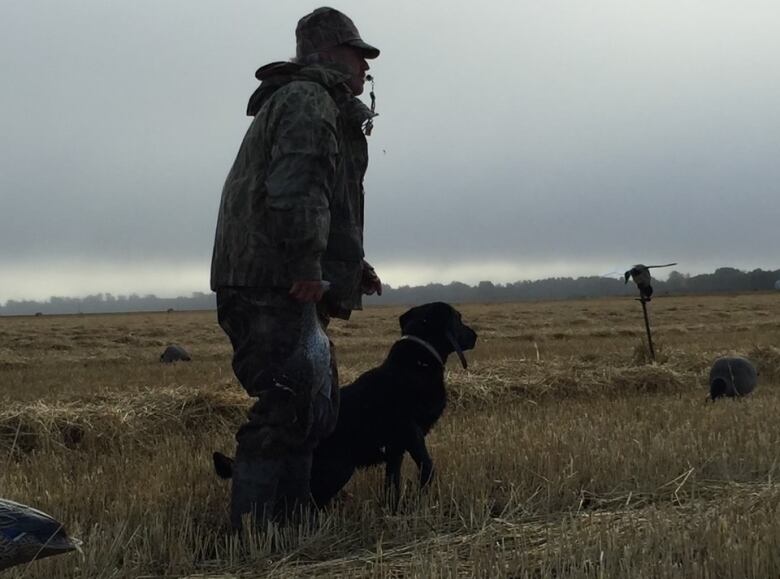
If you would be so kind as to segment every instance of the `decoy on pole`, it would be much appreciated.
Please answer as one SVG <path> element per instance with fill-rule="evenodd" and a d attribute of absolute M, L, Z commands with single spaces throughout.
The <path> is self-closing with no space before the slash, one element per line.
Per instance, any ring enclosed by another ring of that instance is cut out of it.
<path fill-rule="evenodd" d="M 642 305 L 644 319 L 651 361 L 656 362 L 655 352 L 647 309 L 647 304 L 651 299 L 653 293 L 653 289 L 651 284 L 652 280 L 649 269 L 654 268 L 667 267 L 677 265 L 677 262 L 661 265 L 652 265 L 636 264 L 624 274 L 625 283 L 627 284 L 629 279 L 633 279 L 639 290 L 641 296 L 637 299 Z"/>
<path fill-rule="evenodd" d="M 652 279 L 649 270 L 651 268 L 671 267 L 678 264 L 676 262 L 662 265 L 652 265 L 636 264 L 624 274 L 626 285 L 631 278 L 636 284 L 640 293 L 641 299 L 645 301 L 650 301 L 653 291 L 651 284 Z"/>

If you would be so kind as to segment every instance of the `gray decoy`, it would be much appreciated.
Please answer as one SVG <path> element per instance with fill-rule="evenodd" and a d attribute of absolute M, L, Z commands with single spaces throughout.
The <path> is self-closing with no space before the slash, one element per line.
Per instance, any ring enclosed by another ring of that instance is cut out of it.
<path fill-rule="evenodd" d="M 172 363 L 180 361 L 191 361 L 191 356 L 184 348 L 175 344 L 173 344 L 168 346 L 160 356 L 160 362 L 165 363 Z"/>
<path fill-rule="evenodd" d="M 69 536 L 63 525 L 48 515 L 31 507 L 5 499 L 0 499 L 0 570 L 32 561 L 80 549 L 80 541 Z"/>
<path fill-rule="evenodd" d="M 710 392 L 710 399 L 715 400 L 722 397 L 741 397 L 751 393 L 757 385 L 758 373 L 752 362 L 742 356 L 724 356 L 715 360 L 711 368 L 709 376 Z"/>

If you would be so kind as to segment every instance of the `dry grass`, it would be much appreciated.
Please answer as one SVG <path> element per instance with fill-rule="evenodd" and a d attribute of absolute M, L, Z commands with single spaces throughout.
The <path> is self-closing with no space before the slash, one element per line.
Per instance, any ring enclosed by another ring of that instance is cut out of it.
<path fill-rule="evenodd" d="M 7 577 L 321 577 L 767 577 L 780 575 L 780 488 L 776 483 L 780 441 L 778 381 L 780 374 L 780 301 L 775 294 L 716 297 L 661 298 L 650 305 L 659 363 L 647 363 L 641 309 L 631 299 L 464 306 L 460 309 L 481 335 L 466 373 L 453 361 L 448 375 L 452 405 L 429 438 L 439 474 L 432 490 L 420 498 L 409 481 L 399 515 L 388 513 L 381 498 L 381 471 L 362 471 L 349 485 L 347 494 L 313 526 L 271 529 L 242 548 L 226 529 L 227 486 L 211 472 L 210 453 L 215 449 L 232 450 L 232 436 L 249 401 L 231 377 L 229 347 L 211 312 L 0 319 L 0 495 L 34 505 L 54 514 L 85 542 L 85 556 L 69 555 L 9 571 Z M 374 308 L 332 328 L 345 381 L 379 362 L 396 336 L 398 308 Z M 705 403 L 707 367 L 716 356 L 735 352 L 758 362 L 761 383 L 754 396 L 743 401 Z M 165 344 L 182 343 L 193 354 L 193 363 L 165 366 L 156 361 Z"/>

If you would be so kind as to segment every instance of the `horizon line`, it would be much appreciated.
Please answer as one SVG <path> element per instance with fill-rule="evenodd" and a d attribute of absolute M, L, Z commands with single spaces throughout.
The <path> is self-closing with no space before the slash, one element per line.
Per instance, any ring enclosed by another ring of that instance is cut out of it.
<path fill-rule="evenodd" d="M 207 289 L 206 291 L 200 290 L 192 290 L 174 295 L 159 295 L 153 291 L 149 292 L 130 291 L 129 293 L 116 293 L 112 291 L 98 291 L 75 295 L 52 294 L 44 298 L 24 298 L 12 297 L 0 302 L 0 307 L 7 307 L 9 302 L 18 303 L 38 303 L 45 304 L 58 299 L 73 301 L 102 296 L 104 301 L 106 296 L 116 299 L 147 298 L 163 300 L 190 299 L 201 296 L 214 295 L 214 291 Z M 497 287 L 504 287 L 524 283 L 535 283 L 544 281 L 570 279 L 574 280 L 598 278 L 620 281 L 624 273 L 615 271 L 600 275 L 565 275 L 518 279 L 511 281 L 495 281 L 488 279 L 472 282 L 463 282 L 458 280 L 444 281 L 430 281 L 420 284 L 414 284 L 406 283 L 398 285 L 383 282 L 383 287 L 392 291 L 396 291 L 404 288 L 415 289 L 435 285 L 448 286 L 456 284 L 476 288 L 483 283 L 489 283 Z M 721 266 L 710 272 L 689 273 L 674 269 L 667 271 L 666 275 L 654 276 L 659 281 L 667 281 L 669 274 L 674 272 L 689 277 L 694 277 L 702 275 L 714 275 L 719 269 L 730 269 L 745 273 L 760 271 L 767 273 L 780 272 L 780 268 L 776 269 L 765 269 L 761 268 L 743 269 L 731 266 Z"/>

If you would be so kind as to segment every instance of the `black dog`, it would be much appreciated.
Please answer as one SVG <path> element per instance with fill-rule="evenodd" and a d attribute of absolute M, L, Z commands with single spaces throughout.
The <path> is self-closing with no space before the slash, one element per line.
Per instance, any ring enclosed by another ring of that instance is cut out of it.
<path fill-rule="evenodd" d="M 348 483 L 356 468 L 386 463 L 386 490 L 390 493 L 392 505 L 396 509 L 400 494 L 400 475 L 403 456 L 408 451 L 417 465 L 421 488 L 425 488 L 433 478 L 433 463 L 425 443 L 425 437 L 444 411 L 447 399 L 444 381 L 444 365 L 449 354 L 456 352 L 464 368 L 468 367 L 462 351 L 473 349 L 476 342 L 476 333 L 462 322 L 460 313 L 445 302 L 435 302 L 412 308 L 399 318 L 402 336 L 391 348 L 387 357 L 381 365 L 363 374 L 352 384 L 341 389 L 341 405 L 336 430 L 316 448 L 313 460 L 311 486 L 314 501 L 318 507 L 324 506 Z M 214 452 L 214 463 L 217 474 L 223 478 L 231 478 L 233 459 Z"/>

